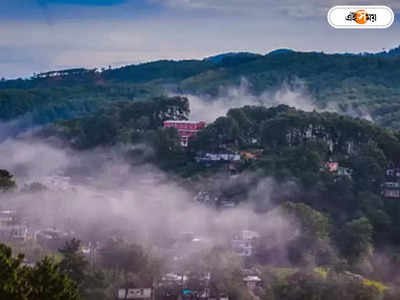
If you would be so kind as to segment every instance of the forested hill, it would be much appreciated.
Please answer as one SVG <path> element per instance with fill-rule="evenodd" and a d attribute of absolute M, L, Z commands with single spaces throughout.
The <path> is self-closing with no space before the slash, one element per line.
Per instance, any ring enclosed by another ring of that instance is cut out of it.
<path fill-rule="evenodd" d="M 360 109 L 368 111 L 374 119 L 381 125 L 394 128 L 400 128 L 400 57 L 395 49 L 375 55 L 331 55 L 313 52 L 305 53 L 288 50 L 278 50 L 266 55 L 258 55 L 249 53 L 227 54 L 200 60 L 170 61 L 159 61 L 113 69 L 93 70 L 77 69 L 37 74 L 30 79 L 4 80 L 0 81 L 0 119 L 4 121 L 23 116 L 28 114 L 35 124 L 41 124 L 61 119 L 68 119 L 95 111 L 107 101 L 144 99 L 161 95 L 167 92 L 187 93 L 216 96 L 223 91 L 223 87 L 237 86 L 245 78 L 249 84 L 249 93 L 258 95 L 266 91 L 276 91 L 284 85 L 296 88 L 300 82 L 305 85 L 305 91 L 321 107 L 334 102 L 343 111 Z"/>
<path fill-rule="evenodd" d="M 135 163 L 150 163 L 156 165 L 176 178 L 181 178 L 194 190 L 198 184 L 200 191 L 216 194 L 219 202 L 228 201 L 237 204 L 251 198 L 255 190 L 264 185 L 263 178 L 268 177 L 282 183 L 295 183 L 296 192 L 287 194 L 277 190 L 268 205 L 289 201 L 306 204 L 330 217 L 334 228 L 354 225 L 361 231 L 343 241 L 338 239 L 335 245 L 350 259 L 356 260 L 367 257 L 370 243 L 377 247 L 400 247 L 400 202 L 395 198 L 384 198 L 382 192 L 387 180 L 386 175 L 387 168 L 400 164 L 400 133 L 384 128 L 365 120 L 352 118 L 333 113 L 304 112 L 282 105 L 275 107 L 247 106 L 230 110 L 227 115 L 210 124 L 191 140 L 187 149 L 182 148 L 176 128 L 162 128 L 163 120 L 185 120 L 189 113 L 188 100 L 184 97 L 164 98 L 141 101 L 117 102 L 88 117 L 60 122 L 43 131 L 43 135 L 60 137 L 77 149 L 91 149 L 124 144 L 128 150 L 127 157 Z M 202 161 L 202 155 L 220 153 L 240 154 L 240 160 L 220 162 Z M 200 184 L 199 178 L 213 179 L 216 174 L 229 174 L 235 173 L 223 186 L 214 187 Z M 252 199 L 260 210 L 266 209 L 265 202 Z M 353 241 L 352 238 L 365 237 L 364 226 L 368 228 L 365 242 Z M 330 171 L 329 162 L 338 163 L 339 169 Z"/>

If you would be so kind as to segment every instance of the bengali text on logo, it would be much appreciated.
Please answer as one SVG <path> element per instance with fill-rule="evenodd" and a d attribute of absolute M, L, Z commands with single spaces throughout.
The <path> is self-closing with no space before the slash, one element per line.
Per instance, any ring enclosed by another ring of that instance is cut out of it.
<path fill-rule="evenodd" d="M 329 10 L 328 15 L 328 21 L 331 26 L 335 28 L 387 28 L 391 26 L 394 21 L 394 14 L 391 8 L 384 6 L 366 6 L 362 7 L 354 6 L 335 6 Z"/>

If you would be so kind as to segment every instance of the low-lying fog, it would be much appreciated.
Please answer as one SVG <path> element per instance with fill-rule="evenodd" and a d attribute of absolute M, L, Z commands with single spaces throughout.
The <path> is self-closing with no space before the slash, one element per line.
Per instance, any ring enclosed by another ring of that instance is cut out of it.
<path fill-rule="evenodd" d="M 7 140 L 0 144 L 1 167 L 13 173 L 19 187 L 17 192 L 2 195 L 0 208 L 17 209 L 23 216 L 29 226 L 36 230 L 51 227 L 74 232 L 77 237 L 84 240 L 100 241 L 112 237 L 121 237 L 130 241 L 149 246 L 165 246 L 172 239 L 186 232 L 192 232 L 205 246 L 210 247 L 226 244 L 233 235 L 243 230 L 254 230 L 265 236 L 272 235 L 276 243 L 285 243 L 297 234 L 296 228 L 275 209 L 262 214 L 257 214 L 251 204 L 224 210 L 218 210 L 194 200 L 194 193 L 190 188 L 154 167 L 149 165 L 131 165 L 123 159 L 123 149 L 117 147 L 107 151 L 101 149 L 85 152 L 76 152 L 69 149 L 60 149 L 39 141 L 25 140 Z M 272 179 L 259 180 L 259 184 L 249 196 L 250 203 L 254 203 L 254 199 L 267 205 L 275 184 Z M 30 191 L 27 186 L 35 182 L 44 185 L 46 189 L 37 188 Z M 228 182 L 229 178 L 220 178 L 216 185 Z"/>
<path fill-rule="evenodd" d="M 186 232 L 191 232 L 200 240 L 210 247 L 225 243 L 236 233 L 242 230 L 255 230 L 263 236 L 274 236 L 274 243 L 284 244 L 298 234 L 297 226 L 281 214 L 279 209 L 270 209 L 262 213 L 255 213 L 255 205 L 270 208 L 270 199 L 282 183 L 277 183 L 270 178 L 257 178 L 258 184 L 242 203 L 247 203 L 231 209 L 219 210 L 195 200 L 195 192 L 188 183 L 164 173 L 152 165 L 131 164 L 123 158 L 127 147 L 117 146 L 112 149 L 96 149 L 91 151 L 79 152 L 53 145 L 27 137 L 5 139 L 0 144 L 0 168 L 9 170 L 14 175 L 18 185 L 18 192 L 1 195 L 0 209 L 15 209 L 22 214 L 26 223 L 35 230 L 51 227 L 74 232 L 77 237 L 84 240 L 104 240 L 110 237 L 122 237 L 133 242 L 149 245 L 164 246 L 172 238 Z M 279 104 L 285 104 L 308 111 L 319 110 L 301 87 L 295 91 L 286 86 L 274 94 L 265 92 L 260 98 L 250 95 L 246 81 L 244 79 L 241 86 L 223 92 L 224 96 L 205 100 L 198 96 L 188 95 L 192 113 L 191 118 L 211 122 L 220 116 L 225 115 L 229 108 L 247 105 L 263 105 L 268 107 Z M 213 185 L 222 187 L 232 181 L 228 175 L 213 178 Z M 0 125 L 0 136 L 4 138 L 10 129 L 10 123 Z M 241 174 L 238 180 L 245 180 L 258 174 Z M 39 187 L 32 188 L 32 183 L 40 183 L 44 188 Z M 286 190 L 290 193 L 292 187 Z"/>

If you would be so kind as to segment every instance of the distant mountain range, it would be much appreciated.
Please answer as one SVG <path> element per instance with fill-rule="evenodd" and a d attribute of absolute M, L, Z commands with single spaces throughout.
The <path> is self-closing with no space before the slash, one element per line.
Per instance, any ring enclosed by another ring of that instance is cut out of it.
<path fill-rule="evenodd" d="M 249 59 L 258 58 L 262 56 L 261 54 L 252 53 L 248 52 L 232 52 L 228 53 L 225 53 L 209 57 L 204 59 L 204 61 L 216 63 L 221 63 L 223 60 L 231 58 L 236 59 Z"/>
<path fill-rule="evenodd" d="M 354 55 L 297 52 L 289 49 L 279 49 L 264 55 L 246 52 L 220 54 L 200 60 L 188 60 L 178 61 L 164 60 L 112 69 L 95 70 L 77 69 L 38 74 L 30 79 L 6 80 L 0 81 L 0 119 L 6 121 L 28 115 L 34 124 L 42 124 L 61 119 L 67 119 L 93 112 L 100 108 L 103 104 L 111 101 L 144 99 L 157 95 L 169 93 L 205 95 L 209 98 L 220 96 L 228 89 L 239 85 L 246 79 L 249 94 L 256 96 L 262 94 L 266 91 L 273 92 L 279 91 L 283 87 L 297 91 L 301 82 L 301 91 L 319 107 L 333 106 L 342 111 L 364 111 L 380 124 L 387 127 L 400 128 L 400 47 L 391 50 L 373 54 L 365 53 Z"/>

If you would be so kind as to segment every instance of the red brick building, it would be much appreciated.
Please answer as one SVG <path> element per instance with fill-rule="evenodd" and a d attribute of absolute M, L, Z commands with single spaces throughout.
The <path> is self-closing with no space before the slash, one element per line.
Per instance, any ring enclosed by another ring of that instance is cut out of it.
<path fill-rule="evenodd" d="M 197 134 L 201 129 L 205 128 L 206 124 L 205 122 L 199 121 L 175 121 L 171 120 L 173 121 L 165 121 L 164 124 L 164 128 L 176 128 L 181 138 L 181 142 L 182 146 L 187 147 L 189 138 Z"/>

